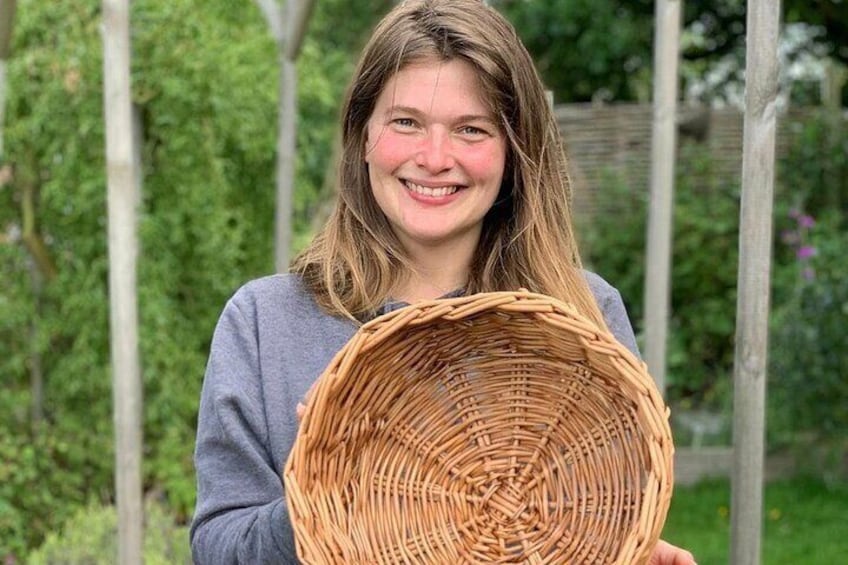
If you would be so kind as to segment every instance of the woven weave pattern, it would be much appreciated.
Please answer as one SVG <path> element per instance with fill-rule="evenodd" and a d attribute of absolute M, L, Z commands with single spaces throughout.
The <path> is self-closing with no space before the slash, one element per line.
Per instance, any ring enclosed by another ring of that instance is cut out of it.
<path fill-rule="evenodd" d="M 571 306 L 542 295 L 522 291 L 492 293 L 421 303 L 387 314 L 363 326 L 333 360 L 319 380 L 283 475 L 300 560 L 312 564 L 433 563 L 594 563 L 645 564 L 662 529 L 671 498 L 673 449 L 666 409 L 642 363 L 609 335 L 575 312 Z"/>

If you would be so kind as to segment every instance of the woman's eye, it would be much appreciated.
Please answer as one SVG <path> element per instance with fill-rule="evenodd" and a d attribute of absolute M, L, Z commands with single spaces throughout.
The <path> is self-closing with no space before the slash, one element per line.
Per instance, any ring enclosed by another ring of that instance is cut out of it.
<path fill-rule="evenodd" d="M 477 127 L 468 125 L 470 126 L 464 126 L 460 129 L 460 133 L 464 135 L 471 136 L 479 136 L 486 135 L 486 131 Z"/>
<path fill-rule="evenodd" d="M 415 124 L 413 120 L 409 118 L 397 118 L 392 121 L 393 124 L 405 128 L 413 127 Z"/>

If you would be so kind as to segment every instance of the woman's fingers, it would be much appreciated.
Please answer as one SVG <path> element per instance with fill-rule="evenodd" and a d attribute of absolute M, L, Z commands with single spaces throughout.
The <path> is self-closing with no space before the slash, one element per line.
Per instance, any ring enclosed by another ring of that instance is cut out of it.
<path fill-rule="evenodd" d="M 304 396 L 303 400 L 300 401 L 296 406 L 296 415 L 299 422 L 302 419 L 305 413 L 307 404 L 308 404 L 313 394 L 317 381 L 317 379 L 310 387 Z"/>

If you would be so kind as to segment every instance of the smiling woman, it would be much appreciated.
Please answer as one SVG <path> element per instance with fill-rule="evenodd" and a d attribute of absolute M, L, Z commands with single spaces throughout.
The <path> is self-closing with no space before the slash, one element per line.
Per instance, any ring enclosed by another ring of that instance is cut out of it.
<path fill-rule="evenodd" d="M 572 231 L 567 164 L 554 117 L 531 59 L 506 19 L 479 0 L 406 0 L 381 20 L 364 50 L 342 111 L 342 156 L 336 184 L 338 195 L 334 214 L 292 265 L 292 272 L 249 282 L 228 302 L 215 331 L 201 397 L 195 458 L 198 480 L 197 508 L 190 533 L 196 563 L 297 563 L 297 559 L 281 474 L 298 432 L 297 405 L 361 324 L 415 301 L 523 289 L 570 303 L 579 313 L 636 353 L 636 343 L 619 293 L 599 276 L 583 271 Z M 661 542 L 652 561 L 663 565 L 694 563 L 688 553 Z"/>

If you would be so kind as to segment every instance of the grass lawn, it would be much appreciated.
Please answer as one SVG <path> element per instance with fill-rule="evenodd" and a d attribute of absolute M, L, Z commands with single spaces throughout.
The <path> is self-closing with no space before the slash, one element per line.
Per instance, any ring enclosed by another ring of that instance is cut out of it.
<path fill-rule="evenodd" d="M 764 535 L 761 554 L 763 565 L 807 565 L 845 563 L 848 552 L 848 484 L 827 484 L 819 480 L 802 478 L 769 483 L 766 487 L 764 506 Z M 730 487 L 727 479 L 704 482 L 692 487 L 676 487 L 663 534 L 663 539 L 692 551 L 699 565 L 724 565 L 729 562 L 730 518 Z"/>

